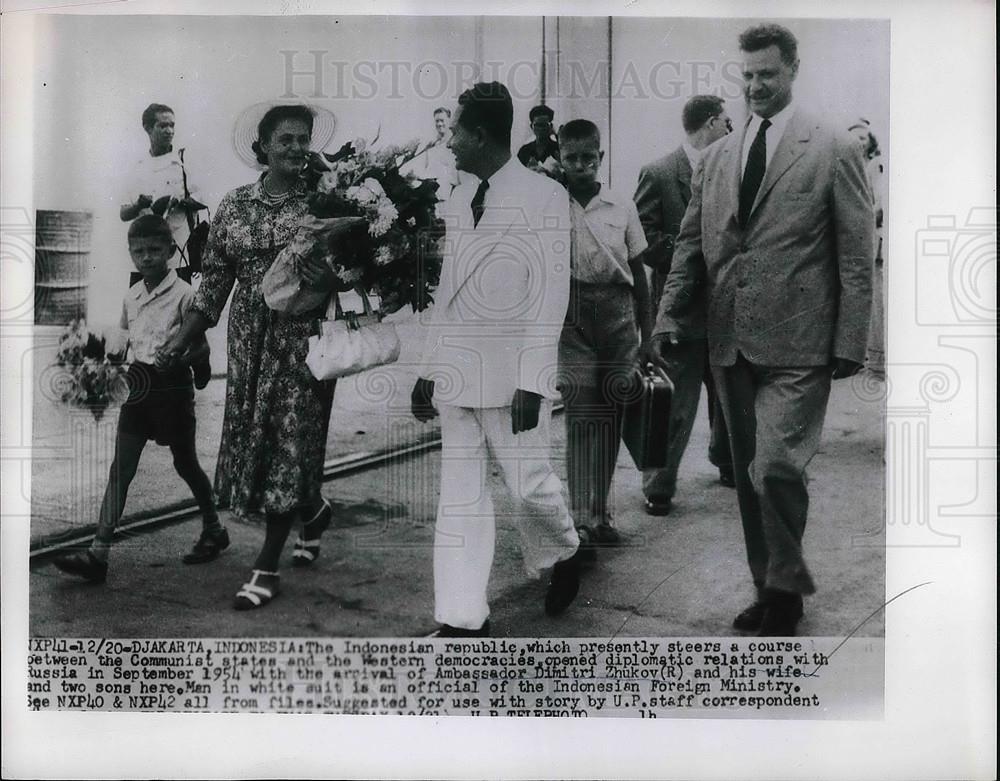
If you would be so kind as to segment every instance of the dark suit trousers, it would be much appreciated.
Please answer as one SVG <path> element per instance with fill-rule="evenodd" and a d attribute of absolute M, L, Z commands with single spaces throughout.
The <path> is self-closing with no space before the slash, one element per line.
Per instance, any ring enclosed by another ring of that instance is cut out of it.
<path fill-rule="evenodd" d="M 737 493 L 750 569 L 756 586 L 804 594 L 814 593 L 815 587 L 803 557 L 802 544 L 809 503 L 806 468 L 818 449 L 830 391 L 831 371 L 829 367 L 766 367 L 750 363 L 740 353 L 734 366 L 712 368 L 722 408 L 730 433 Z"/>

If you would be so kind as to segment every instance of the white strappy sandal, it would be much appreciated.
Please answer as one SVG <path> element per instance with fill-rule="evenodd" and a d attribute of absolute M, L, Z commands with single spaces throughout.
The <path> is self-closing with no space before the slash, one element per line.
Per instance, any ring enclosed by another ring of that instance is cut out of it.
<path fill-rule="evenodd" d="M 308 566 L 315 562 L 320 554 L 320 538 L 329 526 L 332 519 L 333 508 L 327 499 L 323 498 L 321 508 L 312 519 L 303 525 L 303 531 L 306 526 L 318 529 L 317 536 L 308 540 L 303 537 L 301 531 L 294 547 L 292 554 L 292 565 L 298 567 Z"/>
<path fill-rule="evenodd" d="M 241 588 L 237 593 L 234 600 L 234 609 L 239 610 L 249 610 L 261 607 L 269 603 L 279 593 L 279 573 L 253 569 L 250 581 L 243 584 Z M 258 578 L 273 578 L 273 582 L 269 586 L 258 584 Z"/>

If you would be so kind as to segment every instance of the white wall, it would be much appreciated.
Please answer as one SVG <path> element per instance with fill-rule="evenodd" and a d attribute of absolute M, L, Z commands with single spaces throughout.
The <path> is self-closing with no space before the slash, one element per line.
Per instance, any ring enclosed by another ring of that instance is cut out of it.
<path fill-rule="evenodd" d="M 612 92 L 611 184 L 618 190 L 632 192 L 642 165 L 676 148 L 683 140 L 681 117 L 684 102 L 694 94 L 715 94 L 726 98 L 728 111 L 736 123 L 746 116 L 740 82 L 738 35 L 760 19 L 648 19 L 622 18 L 614 20 L 612 48 L 613 67 Z M 885 21 L 859 20 L 775 20 L 787 26 L 798 37 L 800 68 L 793 92 L 796 103 L 847 128 L 859 115 L 868 118 L 886 156 L 889 121 L 889 24 Z"/>
<path fill-rule="evenodd" d="M 154 100 L 174 107 L 177 121 L 176 146 L 186 146 L 190 172 L 204 201 L 214 207 L 226 191 L 258 175 L 238 160 L 230 144 L 234 120 L 249 105 L 293 93 L 333 112 L 339 122 L 332 147 L 358 136 L 372 136 L 380 126 L 382 142 L 397 142 L 433 135 L 432 109 L 453 104 L 458 93 L 479 76 L 507 82 L 515 99 L 514 146 L 529 139 L 527 111 L 540 100 L 542 17 L 310 17 L 50 16 L 38 18 L 34 96 L 34 208 L 90 210 L 95 213 L 90 294 L 91 320 L 115 319 L 130 268 L 118 213 L 130 164 L 146 153 L 148 142 L 139 122 L 142 109 Z M 616 18 L 613 22 L 611 80 L 607 81 L 607 17 L 562 17 L 553 36 L 554 16 L 546 20 L 549 78 L 547 102 L 557 110 L 557 124 L 578 116 L 594 119 L 606 134 L 604 176 L 618 191 L 632 192 L 640 165 L 676 147 L 681 141 L 680 113 L 685 99 L 701 91 L 724 95 L 734 116 L 741 115 L 737 37 L 751 20 Z M 799 38 L 801 66 L 795 99 L 831 117 L 867 116 L 886 150 L 888 119 L 888 23 L 864 21 L 793 20 L 787 23 Z M 287 68 L 314 73 L 318 51 L 321 73 L 287 79 Z"/>

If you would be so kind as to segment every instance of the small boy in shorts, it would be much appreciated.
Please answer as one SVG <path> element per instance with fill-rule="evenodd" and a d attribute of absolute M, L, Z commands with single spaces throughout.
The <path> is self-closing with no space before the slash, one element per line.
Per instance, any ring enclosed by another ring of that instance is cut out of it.
<path fill-rule="evenodd" d="M 194 391 L 191 365 L 206 360 L 209 347 L 204 339 L 170 367 L 157 367 L 154 355 L 177 331 L 194 298 L 193 288 L 166 265 L 176 249 L 168 223 L 158 215 L 143 215 L 131 222 L 128 232 L 129 253 L 142 279 L 130 288 L 124 299 L 121 326 L 127 333 L 132 362 L 127 375 L 130 396 L 121 409 L 116 436 L 116 448 L 93 542 L 88 550 L 63 556 L 53 562 L 62 571 L 94 583 L 106 581 L 108 558 L 114 532 L 122 513 L 129 488 L 147 440 L 170 447 L 176 471 L 189 486 L 201 510 L 203 526 L 200 537 L 183 561 L 189 564 L 213 561 L 229 544 L 229 535 L 218 519 L 212 485 L 198 462 L 195 445 Z"/>
<path fill-rule="evenodd" d="M 572 227 L 570 301 L 559 345 L 560 388 L 566 415 L 566 455 L 571 513 L 584 541 L 608 546 L 622 542 L 614 526 L 609 503 L 610 489 L 620 447 L 623 403 L 634 384 L 639 344 L 638 325 L 645 342 L 651 330 L 648 286 L 640 256 L 647 244 L 633 199 L 612 193 L 596 179 L 603 156 L 598 126 L 588 120 L 574 119 L 559 128 L 560 159 L 569 192 Z"/>

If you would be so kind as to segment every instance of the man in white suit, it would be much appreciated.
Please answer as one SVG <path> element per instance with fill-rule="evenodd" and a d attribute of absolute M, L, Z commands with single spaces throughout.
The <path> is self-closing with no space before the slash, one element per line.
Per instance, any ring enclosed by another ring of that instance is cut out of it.
<path fill-rule="evenodd" d="M 579 581 L 578 536 L 562 496 L 561 485 L 549 462 L 551 399 L 558 397 L 555 385 L 559 336 L 568 305 L 570 270 L 570 223 L 568 194 L 556 181 L 529 171 L 509 152 L 513 110 L 510 94 L 501 83 L 478 83 L 461 95 L 452 120 L 451 147 L 458 169 L 475 175 L 479 180 L 457 186 L 442 210 L 447 232 L 443 267 L 428 330 L 421 371 L 412 393 L 412 412 L 420 421 L 441 415 L 442 473 L 434 552 L 435 615 L 442 637 L 489 636 L 487 588 L 494 553 L 495 515 L 487 481 L 489 457 L 499 464 L 506 484 L 520 504 L 517 515 L 525 566 L 531 577 L 552 566 L 545 611 L 552 616 L 565 610 L 576 596 Z"/>

